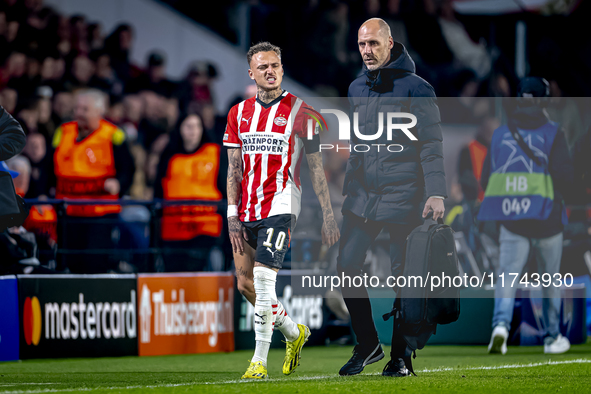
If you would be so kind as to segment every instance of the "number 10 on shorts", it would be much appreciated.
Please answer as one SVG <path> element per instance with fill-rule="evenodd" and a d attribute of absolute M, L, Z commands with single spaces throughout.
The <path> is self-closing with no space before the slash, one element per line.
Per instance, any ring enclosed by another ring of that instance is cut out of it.
<path fill-rule="evenodd" d="M 284 231 L 280 231 L 277 236 L 276 240 L 275 241 L 275 249 L 278 250 L 282 250 L 285 242 L 286 235 Z M 269 248 L 273 246 L 272 241 L 272 240 L 274 233 L 274 228 L 268 228 L 267 231 L 267 238 L 263 245 L 264 246 Z"/>

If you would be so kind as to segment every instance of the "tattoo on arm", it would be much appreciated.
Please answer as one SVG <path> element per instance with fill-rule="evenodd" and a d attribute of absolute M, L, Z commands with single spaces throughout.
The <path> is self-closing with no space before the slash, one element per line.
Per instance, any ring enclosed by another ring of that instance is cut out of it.
<path fill-rule="evenodd" d="M 227 179 L 227 200 L 229 205 L 237 205 L 240 197 L 242 176 L 242 155 L 241 148 L 230 148 L 228 152 L 229 161 Z M 241 235 L 243 227 L 237 216 L 228 218 L 228 230 L 231 235 Z"/>
<path fill-rule="evenodd" d="M 248 275 L 247 271 L 241 267 L 237 267 L 236 271 L 236 275 L 237 277 L 242 276 L 247 277 Z"/>
<path fill-rule="evenodd" d="M 240 197 L 242 176 L 242 157 L 241 148 L 230 148 L 228 151 L 228 155 L 229 161 L 227 177 L 227 197 L 229 205 L 237 205 Z"/>
<path fill-rule="evenodd" d="M 310 170 L 310 174 L 314 190 L 319 200 L 322 210 L 324 218 L 334 216 L 331 204 L 328 186 L 323 166 L 321 152 L 316 152 L 307 155 L 308 164 Z"/>

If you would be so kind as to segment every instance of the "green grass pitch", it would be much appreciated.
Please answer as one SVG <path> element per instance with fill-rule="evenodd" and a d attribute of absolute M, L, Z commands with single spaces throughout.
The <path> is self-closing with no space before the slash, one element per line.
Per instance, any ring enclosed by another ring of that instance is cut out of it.
<path fill-rule="evenodd" d="M 418 353 L 414 365 L 418 377 L 388 378 L 379 375 L 388 358 L 365 368 L 363 374 L 352 377 L 338 377 L 338 371 L 351 355 L 352 347 L 304 347 L 301 365 L 292 376 L 283 376 L 280 370 L 284 353 L 278 349 L 271 350 L 269 357 L 269 381 L 239 381 L 247 366 L 253 351 L 241 351 L 225 354 L 185 355 L 180 356 L 34 360 L 0 363 L 0 393 L 42 393 L 65 392 L 118 393 L 230 393 L 245 392 L 268 393 L 296 393 L 313 394 L 335 392 L 376 393 L 400 392 L 409 393 L 426 393 L 537 392 L 557 392 L 578 393 L 591 392 L 591 343 L 571 347 L 571 352 L 561 355 L 543 355 L 543 347 L 509 347 L 508 355 L 487 355 L 485 346 L 429 346 Z M 387 355 L 389 349 L 383 348 Z"/>

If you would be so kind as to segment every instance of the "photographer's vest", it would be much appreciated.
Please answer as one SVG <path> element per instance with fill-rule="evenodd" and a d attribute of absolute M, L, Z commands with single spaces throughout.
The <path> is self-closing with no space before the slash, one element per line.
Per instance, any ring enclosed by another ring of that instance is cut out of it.
<path fill-rule="evenodd" d="M 517 143 L 506 125 L 502 126 L 495 131 L 491 145 L 491 173 L 485 193 L 485 197 L 480 207 L 478 220 L 485 221 L 506 221 L 530 219 L 546 220 L 552 211 L 554 196 L 553 182 L 548 169 L 549 157 L 558 129 L 558 124 L 549 122 L 535 130 L 518 130 L 524 141 L 539 159 L 542 165 L 538 165 L 524 153 Z"/>
<path fill-rule="evenodd" d="M 484 197 L 484 192 L 480 185 L 482 171 L 484 162 L 488 151 L 487 147 L 478 141 L 475 140 L 469 143 L 469 149 L 472 167 L 474 176 L 477 181 L 478 185 L 478 200 L 482 201 Z"/>
<path fill-rule="evenodd" d="M 164 198 L 168 200 L 197 200 L 220 201 L 223 196 L 217 187 L 217 180 L 219 169 L 220 147 L 212 143 L 206 143 L 193 154 L 176 154 L 169 160 L 166 177 L 162 181 Z M 201 205 L 191 206 L 178 205 L 164 207 L 163 212 L 161 231 L 162 239 L 166 241 L 176 241 L 189 240 L 201 235 L 216 237 L 220 236 L 222 227 L 222 218 L 217 212 L 217 206 L 205 206 Z"/>
<path fill-rule="evenodd" d="M 60 127 L 61 133 L 59 144 L 56 148 L 54 156 L 55 173 L 57 178 L 56 199 L 81 199 L 118 200 L 118 195 L 110 195 L 104 188 L 105 180 L 115 177 L 116 173 L 113 151 L 113 137 L 118 130 L 116 126 L 101 119 L 99 128 L 93 132 L 81 141 L 77 142 L 78 132 L 78 127 L 76 122 L 65 123 Z M 66 210 L 67 214 L 72 216 L 91 217 L 102 216 L 106 214 L 119 213 L 122 207 L 116 205 L 69 205 Z"/>

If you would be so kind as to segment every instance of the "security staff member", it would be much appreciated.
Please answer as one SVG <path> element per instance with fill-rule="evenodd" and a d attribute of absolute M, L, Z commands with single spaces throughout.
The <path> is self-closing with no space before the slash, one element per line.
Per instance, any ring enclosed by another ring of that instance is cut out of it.
<path fill-rule="evenodd" d="M 393 276 L 401 276 L 403 268 L 403 246 L 408 235 L 420 222 L 421 212 L 424 218 L 432 210 L 434 220 L 444 216 L 443 198 L 447 195 L 443 161 L 442 136 L 439 113 L 433 88 L 424 80 L 415 74 L 415 64 L 402 44 L 394 42 L 386 22 L 377 17 L 363 23 L 358 33 L 358 47 L 364 63 L 364 73 L 351 83 L 348 94 L 352 111 L 358 113 L 359 133 L 368 136 L 380 129 L 378 112 L 409 112 L 417 117 L 417 126 L 411 130 L 418 141 L 412 142 L 401 130 L 393 131 L 391 141 L 384 132 L 374 143 L 403 145 L 402 152 L 390 153 L 375 149 L 364 152 L 351 151 L 344 183 L 343 220 L 337 265 L 339 272 L 352 277 L 360 275 L 367 250 L 383 228 L 390 233 L 390 254 Z M 340 375 L 357 375 L 368 365 L 381 360 L 384 356 L 373 320 L 370 302 L 366 287 L 356 288 L 343 286 L 342 291 L 358 342 L 352 357 L 340 370 Z M 391 359 L 384 368 L 383 375 L 393 377 L 408 376 L 412 370 L 410 357 L 414 350 L 423 348 L 436 327 L 429 325 L 412 326 L 395 324 L 392 336 Z M 352 145 L 364 142 L 355 136 L 351 141 Z M 424 210 L 420 209 L 424 200 Z"/>
<path fill-rule="evenodd" d="M 201 118 L 194 113 L 181 120 L 179 127 L 172 133 L 171 140 L 163 153 L 159 163 L 154 193 L 154 197 L 169 200 L 193 200 L 220 201 L 223 196 L 220 190 L 220 146 L 210 141 L 204 132 Z M 175 242 L 176 247 L 183 245 L 196 251 L 202 245 L 204 250 L 210 250 L 212 245 L 219 243 L 223 225 L 222 217 L 217 212 L 217 206 L 199 205 L 172 205 L 164 207 L 161 225 L 161 237 L 164 242 Z M 175 262 L 181 262 L 185 265 L 176 268 L 180 269 L 200 269 L 204 267 L 192 267 L 189 255 L 179 259 L 165 256 L 168 270 L 175 270 Z M 205 259 L 198 259 L 202 263 Z"/>
<path fill-rule="evenodd" d="M 55 132 L 53 142 L 54 152 L 54 169 L 57 180 L 56 191 L 56 198 L 81 199 L 115 200 L 126 193 L 131 185 L 135 170 L 135 166 L 123 131 L 102 118 L 106 108 L 106 96 L 98 90 L 89 89 L 81 91 L 76 95 L 75 110 L 75 120 L 61 125 Z M 116 220 L 121 209 L 119 205 L 97 205 L 69 205 L 66 209 L 67 216 L 63 248 L 88 249 L 113 249 L 112 232 L 114 228 L 112 223 L 91 218 L 102 218 Z M 104 263 L 104 256 L 96 255 L 81 257 L 75 255 L 67 262 L 71 271 L 101 272 L 108 268 Z"/>
<path fill-rule="evenodd" d="M 53 141 L 54 153 L 54 169 L 57 180 L 56 198 L 114 200 L 126 193 L 131 184 L 135 170 L 134 163 L 126 141 L 126 134 L 114 125 L 102 119 L 106 106 L 104 94 L 97 90 L 85 90 L 77 94 L 75 108 L 75 120 L 62 125 L 56 130 Z M 67 215 L 87 217 L 93 217 L 120 212 L 120 207 L 116 205 L 72 205 L 67 208 Z"/>

